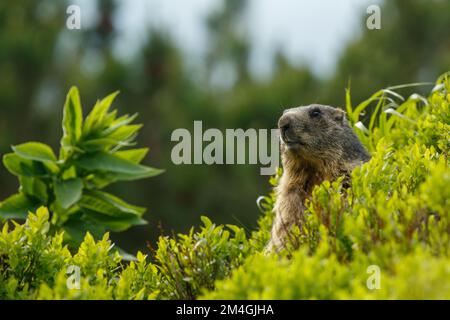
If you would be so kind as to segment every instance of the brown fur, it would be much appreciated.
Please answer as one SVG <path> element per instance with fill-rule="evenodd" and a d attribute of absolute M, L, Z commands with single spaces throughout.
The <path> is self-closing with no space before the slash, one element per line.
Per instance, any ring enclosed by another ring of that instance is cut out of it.
<path fill-rule="evenodd" d="M 301 224 L 305 208 L 304 204 L 306 199 L 310 197 L 314 187 L 325 180 L 332 181 L 341 176 L 346 176 L 344 183 L 349 183 L 350 172 L 357 166 L 370 159 L 370 155 L 366 151 L 349 125 L 342 110 L 327 106 L 317 105 L 287 109 L 279 120 L 283 174 L 276 189 L 277 200 L 274 207 L 275 217 L 271 233 L 271 239 L 265 251 L 278 251 L 284 247 L 289 238 L 292 226 Z"/>

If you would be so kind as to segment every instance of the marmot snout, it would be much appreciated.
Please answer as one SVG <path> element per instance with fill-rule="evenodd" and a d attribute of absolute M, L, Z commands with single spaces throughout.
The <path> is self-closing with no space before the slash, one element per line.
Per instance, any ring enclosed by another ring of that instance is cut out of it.
<path fill-rule="evenodd" d="M 348 184 L 351 171 L 357 166 L 369 160 L 370 156 L 359 140 L 346 119 L 345 112 L 340 109 L 329 106 L 315 104 L 307 106 L 302 106 L 286 110 L 280 118 L 278 122 L 280 133 L 283 173 L 276 191 L 277 199 L 274 207 L 275 218 L 271 234 L 271 239 L 267 249 L 279 251 L 284 246 L 293 224 L 301 224 L 304 210 L 304 201 L 310 196 L 314 186 L 326 180 L 332 181 L 341 176 L 345 176 Z"/>

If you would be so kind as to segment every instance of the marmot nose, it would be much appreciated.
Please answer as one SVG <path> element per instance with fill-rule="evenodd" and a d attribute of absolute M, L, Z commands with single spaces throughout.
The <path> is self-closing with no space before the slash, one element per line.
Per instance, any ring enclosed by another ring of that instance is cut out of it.
<path fill-rule="evenodd" d="M 282 133 L 286 132 L 291 126 L 291 119 L 289 115 L 287 113 L 280 118 L 278 122 L 278 126 L 281 132 Z"/>

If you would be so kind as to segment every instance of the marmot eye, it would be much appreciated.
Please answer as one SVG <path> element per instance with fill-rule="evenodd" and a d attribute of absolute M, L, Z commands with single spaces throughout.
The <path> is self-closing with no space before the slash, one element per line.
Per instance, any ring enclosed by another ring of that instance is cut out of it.
<path fill-rule="evenodd" d="M 315 118 L 320 116 L 321 115 L 321 111 L 318 109 L 314 109 L 316 110 L 312 110 L 310 113 L 310 117 Z"/>

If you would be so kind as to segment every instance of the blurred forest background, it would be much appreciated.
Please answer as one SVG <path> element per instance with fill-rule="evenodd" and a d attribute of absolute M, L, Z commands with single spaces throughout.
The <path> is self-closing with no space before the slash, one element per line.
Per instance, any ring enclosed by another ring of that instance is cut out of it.
<path fill-rule="evenodd" d="M 204 128 L 273 128 L 283 108 L 317 102 L 339 106 L 344 105 L 344 90 L 350 82 L 353 102 L 359 102 L 378 89 L 390 85 L 434 80 L 437 76 L 450 69 L 450 1 L 392 0 L 382 2 L 382 30 L 366 29 L 366 11 L 361 9 L 359 35 L 354 37 L 339 56 L 334 71 L 325 77 L 316 75 L 311 65 L 290 60 L 280 49 L 273 55 L 273 68 L 269 76 L 260 78 L 249 72 L 251 44 L 241 22 L 246 19 L 247 1 L 226 0 L 203 21 L 210 40 L 201 68 L 193 69 L 177 43 L 164 28 L 149 28 L 146 40 L 132 59 L 121 59 L 114 52 L 114 42 L 118 35 L 114 17 L 120 7 L 117 1 L 97 0 L 95 23 L 76 31 L 66 29 L 66 9 L 71 1 L 37 0 L 0 1 L 0 155 L 9 152 L 12 145 L 32 140 L 45 142 L 56 148 L 60 144 L 63 98 L 72 84 L 79 87 L 85 113 L 99 99 L 116 90 L 122 91 L 114 105 L 121 114 L 139 112 L 138 122 L 145 124 L 139 135 L 139 146 L 150 146 L 150 153 L 144 163 L 167 170 L 163 175 L 142 181 L 113 185 L 113 192 L 129 201 L 149 208 L 145 217 L 150 223 L 112 236 L 126 249 L 133 251 L 153 242 L 161 233 L 182 232 L 199 223 L 199 216 L 206 214 L 218 223 L 232 223 L 254 229 L 259 212 L 255 202 L 258 196 L 269 192 L 268 177 L 259 175 L 259 165 L 209 166 L 204 165 L 174 166 L 169 158 L 174 143 L 170 141 L 170 133 L 177 128 L 192 128 L 194 120 L 202 120 Z M 17 179 L 0 166 L 0 200 L 17 191 Z M 231 73 L 234 81 L 225 86 L 217 85 L 214 79 Z M 315 32 L 313 26 L 309 29 L 298 32 Z"/>

